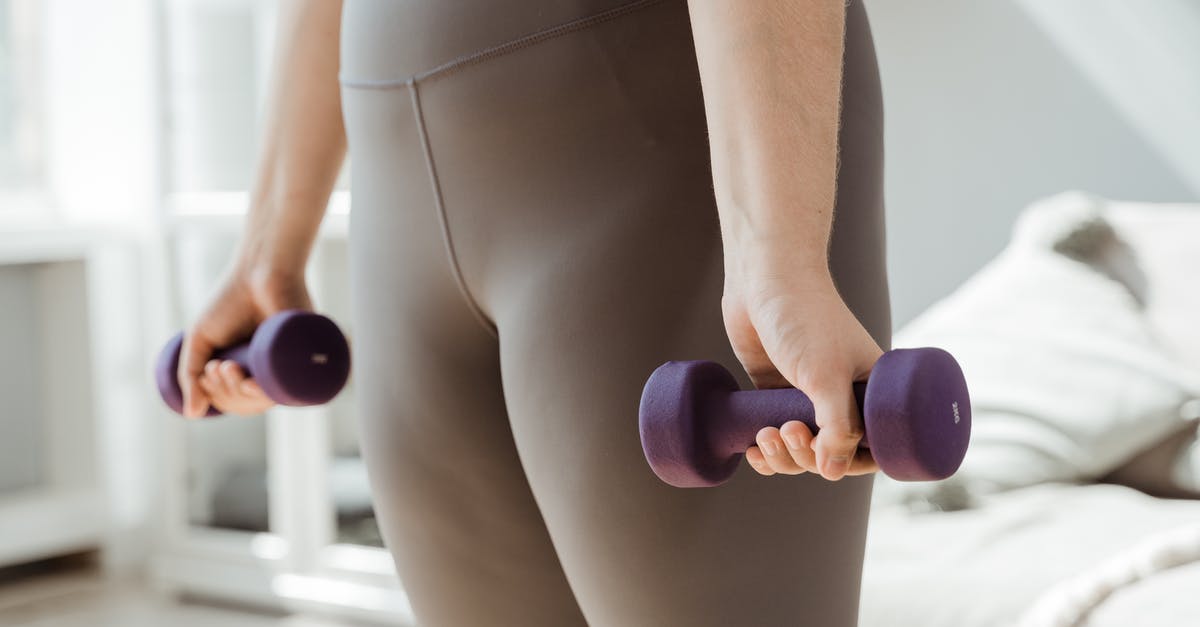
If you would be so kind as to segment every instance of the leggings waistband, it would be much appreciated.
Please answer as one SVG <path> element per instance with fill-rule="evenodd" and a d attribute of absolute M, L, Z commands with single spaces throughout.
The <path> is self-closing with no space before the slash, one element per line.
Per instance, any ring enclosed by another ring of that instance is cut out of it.
<path fill-rule="evenodd" d="M 590 0 L 553 6 L 543 2 L 485 2 L 472 9 L 500 10 L 503 16 L 489 15 L 487 10 L 476 11 L 463 18 L 463 2 L 398 2 L 394 0 L 347 0 L 343 11 L 340 80 L 343 87 L 362 89 L 391 89 L 445 75 L 492 58 L 593 26 L 668 0 Z"/>

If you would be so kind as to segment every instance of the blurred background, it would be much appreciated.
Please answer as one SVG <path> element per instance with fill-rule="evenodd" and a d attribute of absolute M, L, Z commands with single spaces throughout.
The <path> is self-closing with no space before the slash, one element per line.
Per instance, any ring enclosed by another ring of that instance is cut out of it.
<path fill-rule="evenodd" d="M 327 620 L 402 623 L 411 617 L 375 524 L 354 428 L 353 385 L 328 407 L 272 409 L 266 416 L 184 422 L 162 408 L 148 376 L 159 345 L 200 311 L 236 244 L 257 157 L 278 0 L 0 0 L 0 349 L 7 357 L 0 368 L 0 624 L 51 626 L 162 624 L 147 611 L 140 590 L 236 605 L 188 606 L 190 624 L 266 625 L 299 620 L 293 614 L 320 613 Z M 1182 305 L 1160 295 L 1195 291 L 1198 257 L 1184 258 L 1199 232 L 1200 137 L 1200 5 L 1189 0 L 1010 0 L 868 0 L 885 91 L 888 243 L 894 323 L 914 340 L 955 342 L 919 324 L 932 305 L 964 297 L 961 289 L 1009 248 L 1022 215 L 1040 200 L 1057 198 L 1041 213 L 1105 221 L 1136 252 L 1159 250 L 1158 257 L 1140 264 L 1171 275 L 1142 276 L 1142 311 L 1172 346 L 1192 346 Z M 350 204 L 344 171 L 308 271 L 316 306 L 347 329 L 346 228 Z M 962 612 L 944 614 L 947 624 L 1001 624 L 1037 605 L 1031 591 L 969 623 Z M 865 592 L 894 583 L 886 573 L 908 573 L 903 562 L 869 562 Z M 887 616 L 904 601 L 883 594 L 864 601 L 864 621 Z M 1150 440 L 1092 476 L 1094 480 L 1161 442 Z M 1188 494 L 1162 495 L 1133 484 L 1131 488 L 1177 506 Z M 934 509 L 951 509 L 945 499 L 909 495 Z M 950 328 L 945 307 L 933 327 Z M 1171 510 L 1200 520 L 1197 508 Z M 1186 369 L 1165 365 L 1165 380 Z M 1087 571 L 1082 563 L 1058 579 Z M 1067 534 L 1046 542 L 1071 543 Z"/>

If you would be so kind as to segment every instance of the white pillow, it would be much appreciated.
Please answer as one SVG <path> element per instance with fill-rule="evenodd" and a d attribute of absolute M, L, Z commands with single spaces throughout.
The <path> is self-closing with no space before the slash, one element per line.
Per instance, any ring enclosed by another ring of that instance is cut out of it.
<path fill-rule="evenodd" d="M 1102 476 L 1181 427 L 1180 407 L 1200 389 L 1156 343 L 1155 335 L 1142 313 L 1136 284 L 1131 291 L 1127 264 L 1113 263 L 1113 251 L 1126 251 L 1102 215 L 1103 200 L 1075 191 L 1038 201 L 1020 214 L 1010 245 L 965 284 L 895 334 L 894 347 L 936 346 L 946 349 L 960 362 L 967 379 L 973 411 L 972 439 L 964 463 L 954 478 L 932 484 L 902 484 L 877 476 L 877 500 L 928 500 L 942 509 L 963 506 L 965 496 L 1048 481 L 1090 481 Z"/>

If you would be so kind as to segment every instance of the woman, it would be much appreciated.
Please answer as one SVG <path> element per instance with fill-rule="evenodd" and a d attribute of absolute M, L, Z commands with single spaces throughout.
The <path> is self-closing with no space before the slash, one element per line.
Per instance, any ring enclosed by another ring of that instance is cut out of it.
<path fill-rule="evenodd" d="M 855 449 L 863 429 L 851 391 L 891 341 L 883 240 L 881 102 L 873 47 L 862 3 L 837 0 L 579 0 L 568 2 L 294 0 L 283 22 L 266 142 L 243 243 L 221 292 L 189 331 L 180 370 L 189 415 L 200 416 L 209 403 L 236 414 L 261 412 L 270 403 L 234 364 L 208 361 L 213 349 L 248 335 L 263 318 L 283 308 L 310 306 L 302 271 L 348 142 L 353 168 L 350 246 L 355 363 L 362 442 L 381 527 L 421 626 L 565 627 L 855 625 L 874 460 Z M 641 454 L 636 417 L 640 389 L 653 368 L 668 359 L 711 359 L 740 372 L 743 386 L 797 386 L 815 399 L 819 436 L 798 423 L 761 431 L 744 467 L 727 485 L 707 490 L 676 490 L 656 479 Z"/>

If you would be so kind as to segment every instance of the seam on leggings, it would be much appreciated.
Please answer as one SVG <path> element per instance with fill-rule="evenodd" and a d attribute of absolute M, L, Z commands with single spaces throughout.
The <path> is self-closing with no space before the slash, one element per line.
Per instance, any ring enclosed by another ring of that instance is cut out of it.
<path fill-rule="evenodd" d="M 460 292 L 472 313 L 480 323 L 493 337 L 499 339 L 496 327 L 470 292 L 466 283 L 450 232 L 441 188 L 427 133 L 417 83 L 413 78 L 405 83 L 410 89 L 410 95 L 423 152 L 432 188 L 444 246 L 455 281 Z"/>
<path fill-rule="evenodd" d="M 403 87 L 421 81 L 449 74 L 456 71 L 508 53 L 526 47 L 617 18 L 640 8 L 661 3 L 664 0 L 637 0 L 535 32 L 510 41 L 460 56 L 447 62 L 405 78 L 376 80 L 364 79 L 357 80 L 340 77 L 341 85 L 349 88 L 370 89 L 389 89 Z"/>

